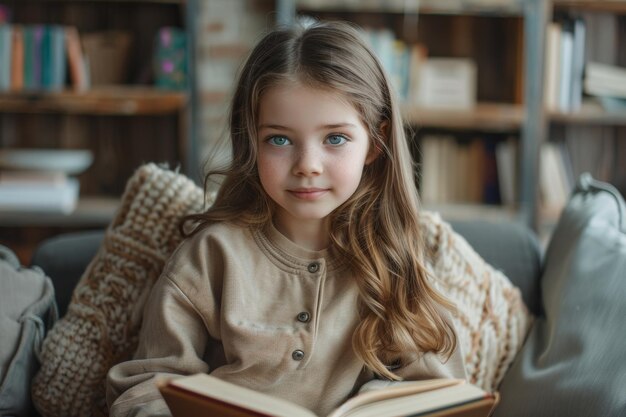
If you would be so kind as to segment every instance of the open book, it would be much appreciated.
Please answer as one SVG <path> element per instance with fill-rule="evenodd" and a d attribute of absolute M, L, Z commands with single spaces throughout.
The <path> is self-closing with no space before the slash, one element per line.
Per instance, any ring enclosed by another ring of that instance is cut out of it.
<path fill-rule="evenodd" d="M 488 417 L 498 401 L 498 393 L 491 394 L 462 380 L 452 379 L 434 379 L 400 384 L 359 394 L 346 402 L 325 417 L 388 417 L 411 416 L 446 417 L 456 416 L 471 417 Z M 287 401 L 232 384 L 206 374 L 197 374 L 160 383 L 159 388 L 174 417 L 185 417 L 205 415 L 229 417 L 322 417 L 303 407 Z"/>

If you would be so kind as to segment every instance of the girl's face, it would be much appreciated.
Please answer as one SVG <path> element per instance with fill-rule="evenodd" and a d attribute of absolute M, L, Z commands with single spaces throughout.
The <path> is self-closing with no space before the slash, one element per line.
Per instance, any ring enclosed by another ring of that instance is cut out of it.
<path fill-rule="evenodd" d="M 257 163 L 261 183 L 265 191 L 277 205 L 275 221 L 277 228 L 290 237 L 298 236 L 299 230 L 311 230 L 311 226 L 325 226 L 324 220 L 330 213 L 351 197 L 360 183 L 364 166 L 375 158 L 369 150 L 369 134 L 356 109 L 338 93 L 308 87 L 297 84 L 286 84 L 270 88 L 260 99 L 257 127 L 258 149 Z"/>

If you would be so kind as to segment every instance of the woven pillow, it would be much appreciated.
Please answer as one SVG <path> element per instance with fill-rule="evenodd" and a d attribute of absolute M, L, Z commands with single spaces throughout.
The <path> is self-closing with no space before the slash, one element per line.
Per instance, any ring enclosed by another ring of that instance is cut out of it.
<path fill-rule="evenodd" d="M 457 311 L 453 318 L 459 344 L 464 354 L 465 369 L 470 382 L 488 391 L 496 391 L 501 381 L 522 345 L 534 318 L 525 305 L 520 292 L 502 272 L 496 270 L 483 259 L 462 236 L 452 230 L 451 226 L 437 214 L 424 211 L 421 215 L 421 223 L 427 251 L 430 255 L 431 276 L 436 277 L 435 285 L 449 300 L 455 303 Z"/>
<path fill-rule="evenodd" d="M 44 341 L 41 357 L 41 367 L 33 382 L 32 395 L 35 406 L 43 416 L 73 416 L 108 415 L 105 397 L 105 380 L 109 368 L 117 363 L 130 359 L 136 347 L 144 302 L 153 284 L 159 275 L 166 260 L 182 239 L 178 229 L 179 221 L 183 215 L 203 210 L 203 191 L 184 175 L 148 163 L 139 168 L 127 184 L 119 210 L 107 230 L 101 247 L 76 286 L 67 313 L 54 327 Z"/>

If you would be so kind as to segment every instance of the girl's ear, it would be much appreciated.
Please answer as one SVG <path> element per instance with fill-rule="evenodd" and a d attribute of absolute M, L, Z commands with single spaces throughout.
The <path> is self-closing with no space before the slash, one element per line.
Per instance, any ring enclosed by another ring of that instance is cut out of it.
<path fill-rule="evenodd" d="M 373 146 L 370 147 L 365 163 L 367 165 L 375 161 L 379 157 L 382 152 L 382 147 L 378 141 L 374 141 Z M 387 120 L 381 123 L 379 130 L 379 136 L 382 141 L 386 141 L 388 137 L 388 128 L 389 124 Z"/>

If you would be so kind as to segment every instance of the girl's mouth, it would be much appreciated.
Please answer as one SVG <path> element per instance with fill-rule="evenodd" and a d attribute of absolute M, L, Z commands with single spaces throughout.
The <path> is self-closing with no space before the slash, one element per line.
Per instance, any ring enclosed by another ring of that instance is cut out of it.
<path fill-rule="evenodd" d="M 329 191 L 328 189 L 316 188 L 299 188 L 297 189 L 287 190 L 290 194 L 299 199 L 306 200 L 313 200 L 317 199 L 321 197 Z"/>

